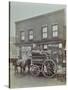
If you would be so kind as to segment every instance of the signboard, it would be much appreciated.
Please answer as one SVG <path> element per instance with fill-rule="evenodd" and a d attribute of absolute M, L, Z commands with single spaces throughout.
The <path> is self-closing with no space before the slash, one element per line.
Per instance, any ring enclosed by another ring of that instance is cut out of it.
<path fill-rule="evenodd" d="M 48 47 L 50 49 L 54 49 L 59 48 L 59 45 L 57 44 L 49 44 Z"/>

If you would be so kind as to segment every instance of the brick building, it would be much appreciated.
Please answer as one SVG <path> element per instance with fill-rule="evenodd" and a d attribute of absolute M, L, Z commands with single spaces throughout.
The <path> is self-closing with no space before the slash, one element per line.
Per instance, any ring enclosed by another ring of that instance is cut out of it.
<path fill-rule="evenodd" d="M 41 48 L 45 50 L 49 50 L 50 48 L 48 47 L 51 47 L 51 49 L 57 48 L 62 50 L 65 49 L 66 45 L 66 27 L 65 10 L 63 9 L 64 10 L 60 10 L 53 12 L 47 14 L 34 17 L 24 20 L 18 21 L 14 24 L 16 24 L 16 41 L 15 45 L 19 48 L 19 55 L 21 59 L 23 54 L 22 55 L 22 51 L 23 49 L 21 48 L 29 48 L 31 49 L 37 47 L 37 48 Z"/>

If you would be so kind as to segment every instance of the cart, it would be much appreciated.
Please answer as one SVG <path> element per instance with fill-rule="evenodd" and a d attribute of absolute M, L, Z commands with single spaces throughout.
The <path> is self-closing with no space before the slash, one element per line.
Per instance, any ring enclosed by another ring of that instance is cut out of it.
<path fill-rule="evenodd" d="M 57 71 L 57 63 L 55 61 L 48 52 L 48 51 L 32 50 L 32 54 L 31 65 L 30 72 L 32 75 L 33 76 L 39 76 L 41 72 L 43 74 L 44 76 L 45 77 L 50 78 L 54 77 Z"/>

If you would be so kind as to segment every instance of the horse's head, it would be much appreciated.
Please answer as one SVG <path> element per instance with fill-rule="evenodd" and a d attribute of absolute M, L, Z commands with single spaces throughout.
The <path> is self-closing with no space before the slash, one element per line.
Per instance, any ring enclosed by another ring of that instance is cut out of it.
<path fill-rule="evenodd" d="M 18 59 L 16 58 L 15 59 L 14 58 L 12 62 L 14 66 L 15 65 L 16 65 Z"/>

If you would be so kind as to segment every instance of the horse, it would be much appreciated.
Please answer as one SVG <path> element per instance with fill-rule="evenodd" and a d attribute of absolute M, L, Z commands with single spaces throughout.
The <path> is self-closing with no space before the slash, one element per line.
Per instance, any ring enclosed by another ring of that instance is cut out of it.
<path fill-rule="evenodd" d="M 17 72 L 18 74 L 18 67 L 20 68 L 20 72 L 21 74 L 23 72 L 24 74 L 26 66 L 28 68 L 28 72 L 30 72 L 30 69 L 31 59 L 23 59 L 25 60 L 21 59 L 13 59 L 12 62 L 14 67 L 15 73 Z"/>

